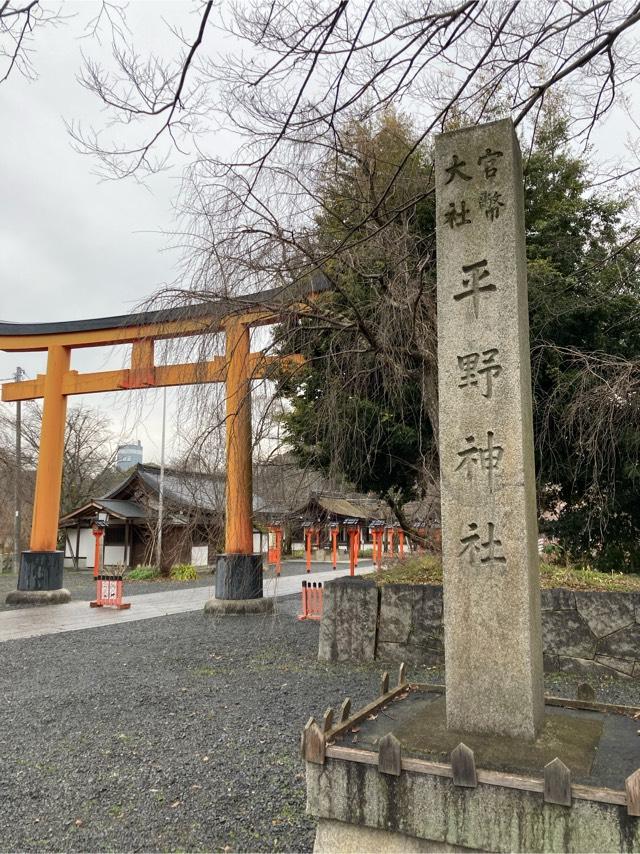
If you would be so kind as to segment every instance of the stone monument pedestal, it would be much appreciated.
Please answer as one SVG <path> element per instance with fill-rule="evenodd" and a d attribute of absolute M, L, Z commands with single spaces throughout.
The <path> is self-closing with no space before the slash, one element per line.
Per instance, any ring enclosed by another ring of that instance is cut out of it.
<path fill-rule="evenodd" d="M 10 605 L 35 605 L 64 604 L 71 600 L 71 593 L 62 586 L 63 578 L 64 551 L 26 551 L 22 553 L 17 589 L 9 593 L 6 598 L 6 603 Z"/>
<path fill-rule="evenodd" d="M 219 615 L 232 615 L 269 613 L 273 611 L 273 599 L 263 597 L 263 556 L 259 554 L 226 554 L 217 556 L 216 564 L 215 597 L 208 600 L 205 604 L 205 613 Z"/>
<path fill-rule="evenodd" d="M 637 734 L 636 709 L 547 697 L 542 732 L 535 741 L 447 731 L 443 686 L 407 685 L 402 676 L 398 686 L 390 691 L 383 680 L 384 695 L 353 715 L 345 703 L 336 722 L 328 709 L 321 727 L 311 720 L 303 733 L 303 754 L 306 760 L 307 810 L 319 820 L 314 851 L 318 852 L 459 851 L 539 852 L 632 851 L 640 850 L 640 751 Z"/>

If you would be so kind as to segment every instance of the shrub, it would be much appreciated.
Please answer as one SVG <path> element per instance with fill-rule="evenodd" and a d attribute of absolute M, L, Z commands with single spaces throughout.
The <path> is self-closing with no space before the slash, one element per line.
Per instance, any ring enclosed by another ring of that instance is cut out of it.
<path fill-rule="evenodd" d="M 192 581 L 197 579 L 197 572 L 194 566 L 190 564 L 180 564 L 172 566 L 170 576 L 172 580 L 181 581 Z"/>
<path fill-rule="evenodd" d="M 143 581 L 154 580 L 158 578 L 160 574 L 158 568 L 153 566 L 137 566 L 128 572 L 125 578 L 130 581 Z"/>

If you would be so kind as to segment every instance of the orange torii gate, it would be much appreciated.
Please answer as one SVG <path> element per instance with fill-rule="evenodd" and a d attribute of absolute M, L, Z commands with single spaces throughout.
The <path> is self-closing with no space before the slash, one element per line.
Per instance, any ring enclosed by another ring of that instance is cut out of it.
<path fill-rule="evenodd" d="M 305 289 L 282 288 L 192 307 L 166 309 L 108 318 L 36 324 L 0 323 L 0 349 L 9 352 L 47 351 L 47 372 L 33 380 L 2 384 L 2 400 L 8 402 L 43 398 L 43 411 L 30 544 L 30 549 L 22 554 L 17 590 L 7 596 L 7 602 L 68 602 L 71 596 L 63 587 L 64 553 L 57 548 L 67 398 L 71 395 L 122 390 L 216 382 L 226 383 L 226 456 L 227 462 L 225 538 L 225 555 L 218 559 L 216 578 L 216 599 L 235 600 L 262 599 L 262 555 L 253 555 L 252 482 L 251 380 L 268 377 L 276 364 L 286 361 L 300 363 L 302 357 L 294 356 L 283 358 L 250 351 L 250 328 L 276 323 L 288 311 L 304 309 L 303 301 L 328 288 L 327 280 L 318 274 Z M 154 341 L 219 332 L 225 333 L 225 355 L 204 362 L 170 365 L 155 365 Z M 84 374 L 70 368 L 71 351 L 76 348 L 132 344 L 130 368 Z"/>

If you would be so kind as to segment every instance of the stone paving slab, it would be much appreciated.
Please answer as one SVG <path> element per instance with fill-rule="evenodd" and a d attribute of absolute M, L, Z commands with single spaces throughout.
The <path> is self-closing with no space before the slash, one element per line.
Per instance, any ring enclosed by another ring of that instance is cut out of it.
<path fill-rule="evenodd" d="M 45 635 L 108 626 L 203 609 L 206 600 L 214 597 L 214 583 L 210 586 L 143 594 L 132 597 L 132 608 L 119 611 L 111 607 L 90 609 L 87 600 L 60 605 L 17 609 L 0 613 L 0 642 Z M 317 581 L 317 575 L 305 573 L 291 576 L 282 576 L 278 579 L 264 578 L 264 595 L 270 597 L 280 597 L 298 594 L 303 580 Z M 361 561 L 356 574 L 371 572 L 373 565 L 370 561 Z M 330 574 L 332 578 L 349 575 L 348 565 L 339 567 Z M 125 588 L 124 602 L 128 601 Z"/>

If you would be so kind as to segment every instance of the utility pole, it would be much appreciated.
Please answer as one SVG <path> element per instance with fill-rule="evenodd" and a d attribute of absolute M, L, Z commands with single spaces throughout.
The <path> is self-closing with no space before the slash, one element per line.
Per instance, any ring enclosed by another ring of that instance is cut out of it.
<path fill-rule="evenodd" d="M 18 574 L 20 567 L 21 543 L 21 496 L 22 492 L 21 485 L 22 466 L 21 459 L 21 400 L 16 401 L 16 427 L 15 450 L 14 495 L 14 508 L 15 512 L 14 521 L 14 544 L 13 567 L 14 572 Z M 17 367 L 15 375 L 15 381 L 20 382 L 25 374 L 24 370 L 20 367 Z"/>
<path fill-rule="evenodd" d="M 165 465 L 165 441 L 166 419 L 166 385 L 163 389 L 162 421 L 161 444 L 161 456 L 159 486 L 158 519 L 156 542 L 156 562 L 158 570 L 161 570 L 162 550 L 162 538 L 163 516 Z"/>

